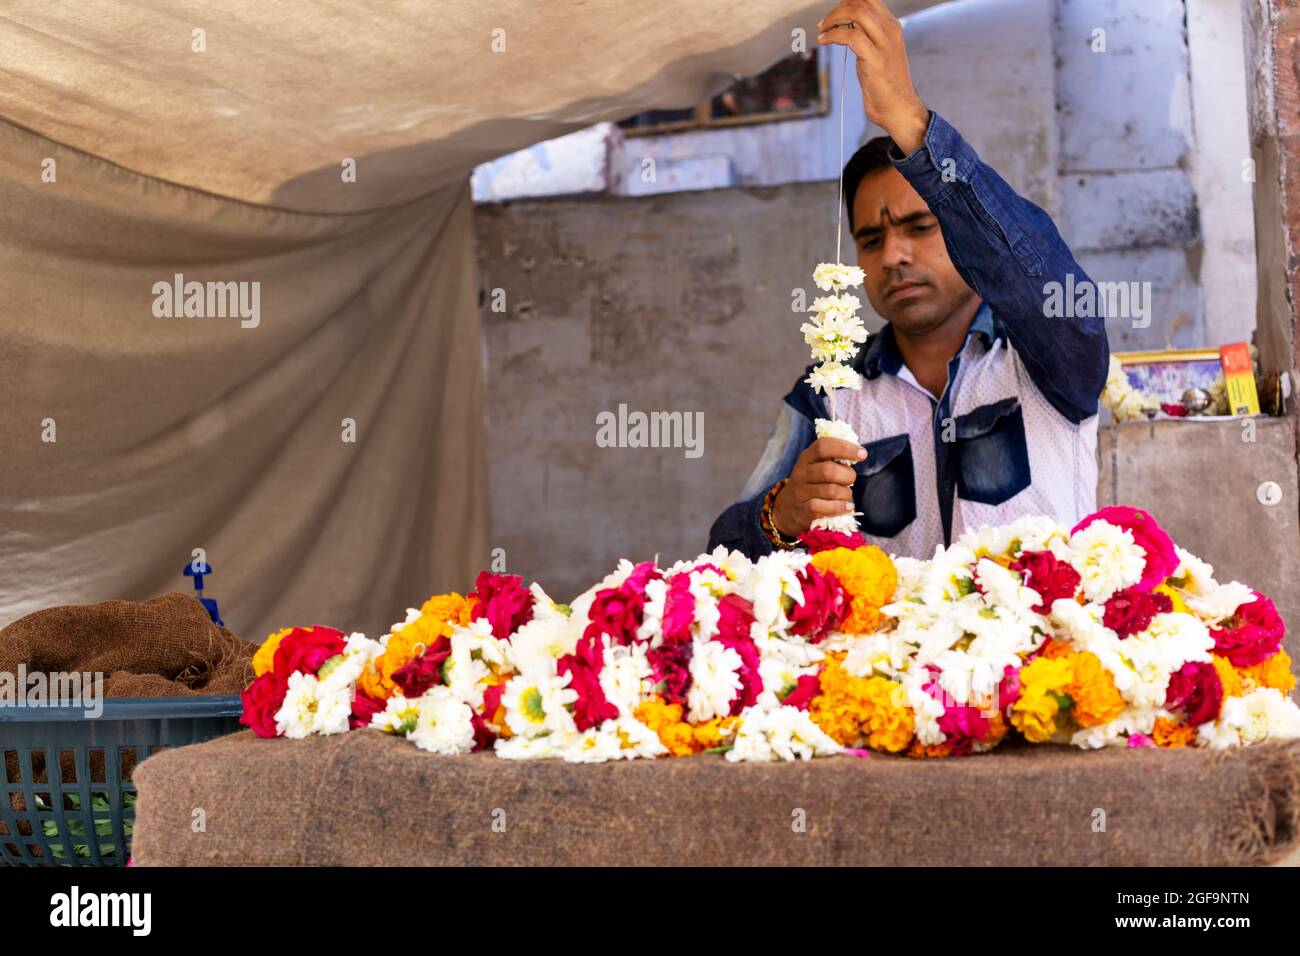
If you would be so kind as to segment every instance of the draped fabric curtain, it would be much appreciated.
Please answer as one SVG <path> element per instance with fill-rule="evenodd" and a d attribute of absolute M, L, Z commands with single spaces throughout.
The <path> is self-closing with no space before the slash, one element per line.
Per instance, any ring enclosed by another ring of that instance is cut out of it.
<path fill-rule="evenodd" d="M 482 358 L 468 173 L 475 164 L 540 140 L 645 109 L 687 106 L 788 54 L 803 28 L 810 49 L 825 3 L 755 0 L 739 5 L 678 0 L 584 4 L 534 2 L 230 0 L 216 7 L 198 0 L 20 1 L 0 7 L 0 623 L 49 604 L 144 598 L 187 585 L 180 573 L 199 548 L 216 570 L 208 584 L 233 631 L 255 639 L 278 625 L 320 622 L 377 633 L 433 591 L 466 588 L 489 556 Z M 928 4 L 894 3 L 896 14 Z"/>

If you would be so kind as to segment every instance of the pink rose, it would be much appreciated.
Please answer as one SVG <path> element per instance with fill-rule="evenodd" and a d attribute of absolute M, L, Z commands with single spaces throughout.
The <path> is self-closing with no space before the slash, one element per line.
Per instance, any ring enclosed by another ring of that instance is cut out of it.
<path fill-rule="evenodd" d="M 823 551 L 839 548 L 858 549 L 866 546 L 866 541 L 862 534 L 858 532 L 848 534 L 826 529 L 812 529 L 798 536 L 798 540 L 810 554 L 816 554 Z"/>
<path fill-rule="evenodd" d="M 792 633 L 803 636 L 811 643 L 818 643 L 840 626 L 849 609 L 849 597 L 833 572 L 822 571 L 810 563 L 798 575 L 802 590 L 802 604 L 795 604 L 788 614 Z"/>
<path fill-rule="evenodd" d="M 1222 627 L 1210 630 L 1216 642 L 1215 649 L 1237 667 L 1248 667 L 1259 663 L 1274 655 L 1280 649 L 1285 633 L 1285 624 L 1272 601 L 1256 591 L 1254 600 L 1239 606 L 1231 618 Z"/>
<path fill-rule="evenodd" d="M 1161 584 L 1177 570 L 1180 564 L 1171 539 L 1150 514 L 1140 509 L 1123 506 L 1111 506 L 1100 510 L 1084 519 L 1071 530 L 1073 535 L 1098 519 L 1130 532 L 1135 543 L 1145 552 L 1146 562 L 1144 574 L 1135 587 L 1148 591 Z"/>
<path fill-rule="evenodd" d="M 485 618 L 489 621 L 494 636 L 500 640 L 507 640 L 518 628 L 532 619 L 534 598 L 528 588 L 524 586 L 522 576 L 501 574 L 482 571 L 477 577 L 474 595 L 477 599 L 471 612 L 471 621 Z"/>
<path fill-rule="evenodd" d="M 661 577 L 661 573 L 654 567 L 653 562 L 643 562 L 636 566 L 627 580 L 617 587 L 603 589 L 598 592 L 588 612 L 590 622 L 583 636 L 595 636 L 606 634 L 621 644 L 628 644 L 635 640 L 637 631 L 642 623 L 645 600 L 645 589 L 648 582 Z"/>
<path fill-rule="evenodd" d="M 807 711 L 812 701 L 820 692 L 820 675 L 803 675 L 798 678 L 795 688 L 781 701 L 783 705 Z"/>
<path fill-rule="evenodd" d="M 604 647 L 600 636 L 585 636 L 578 641 L 575 653 L 564 656 L 558 661 L 557 670 L 561 677 L 567 674 L 572 675 L 568 687 L 578 694 L 573 713 L 577 730 L 582 731 L 598 726 L 606 720 L 618 718 L 618 709 L 608 701 L 600 684 L 599 677 L 603 664 Z"/>

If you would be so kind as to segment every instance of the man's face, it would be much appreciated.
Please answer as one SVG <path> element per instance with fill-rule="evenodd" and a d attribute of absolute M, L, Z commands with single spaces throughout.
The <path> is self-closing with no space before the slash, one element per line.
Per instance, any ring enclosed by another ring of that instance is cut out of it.
<path fill-rule="evenodd" d="M 873 308 L 899 331 L 914 337 L 940 327 L 975 295 L 961 277 L 949 257 L 938 222 L 922 198 L 899 172 L 891 168 L 869 173 L 859 184 L 854 201 L 853 225 L 859 265 L 866 274 L 864 286 Z"/>

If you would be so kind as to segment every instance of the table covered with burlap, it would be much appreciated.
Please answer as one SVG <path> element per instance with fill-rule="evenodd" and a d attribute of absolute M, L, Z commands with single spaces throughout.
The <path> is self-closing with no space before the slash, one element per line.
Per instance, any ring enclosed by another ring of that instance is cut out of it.
<path fill-rule="evenodd" d="M 769 764 L 730 764 L 719 755 L 590 765 L 502 760 L 489 753 L 438 757 L 376 730 L 296 741 L 259 739 L 248 731 L 155 755 L 136 768 L 139 793 L 133 852 L 137 865 L 440 865 L 511 864 L 768 865 L 1234 865 L 1275 863 L 1295 848 L 1300 837 L 1300 742 L 1268 743 L 1240 750 L 1112 750 L 1088 752 L 1061 746 L 1006 744 L 990 754 L 958 759 L 915 760 L 879 755 Z"/>

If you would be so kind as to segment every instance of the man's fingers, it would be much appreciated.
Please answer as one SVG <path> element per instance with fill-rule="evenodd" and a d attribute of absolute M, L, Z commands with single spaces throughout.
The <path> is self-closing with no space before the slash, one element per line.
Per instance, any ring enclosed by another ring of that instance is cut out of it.
<path fill-rule="evenodd" d="M 835 461 L 826 460 L 814 463 L 807 468 L 804 474 L 805 480 L 810 483 L 831 483 L 846 487 L 852 485 L 858 475 L 854 470 Z"/>
<path fill-rule="evenodd" d="M 847 486 L 836 483 L 814 483 L 802 486 L 801 491 L 808 501 L 817 500 L 852 501 L 852 490 Z"/>
<path fill-rule="evenodd" d="M 880 14 L 867 3 L 861 1 L 841 4 L 828 13 L 818 24 L 820 43 L 825 37 L 828 42 L 837 42 L 854 47 L 855 52 L 871 52 L 869 48 L 859 51 L 854 44 L 853 35 L 857 33 L 869 40 L 871 45 L 879 47 L 886 38 L 886 24 L 882 19 Z M 853 23 L 857 29 L 848 28 L 845 24 Z"/>
<path fill-rule="evenodd" d="M 846 459 L 850 461 L 859 461 L 866 458 L 866 450 L 857 444 L 840 439 L 825 437 L 816 440 L 809 446 L 810 462 L 839 459 Z"/>
<path fill-rule="evenodd" d="M 839 500 L 830 500 L 818 498 L 813 498 L 805 505 L 814 517 L 827 517 L 847 513 L 853 510 L 853 503 Z"/>

